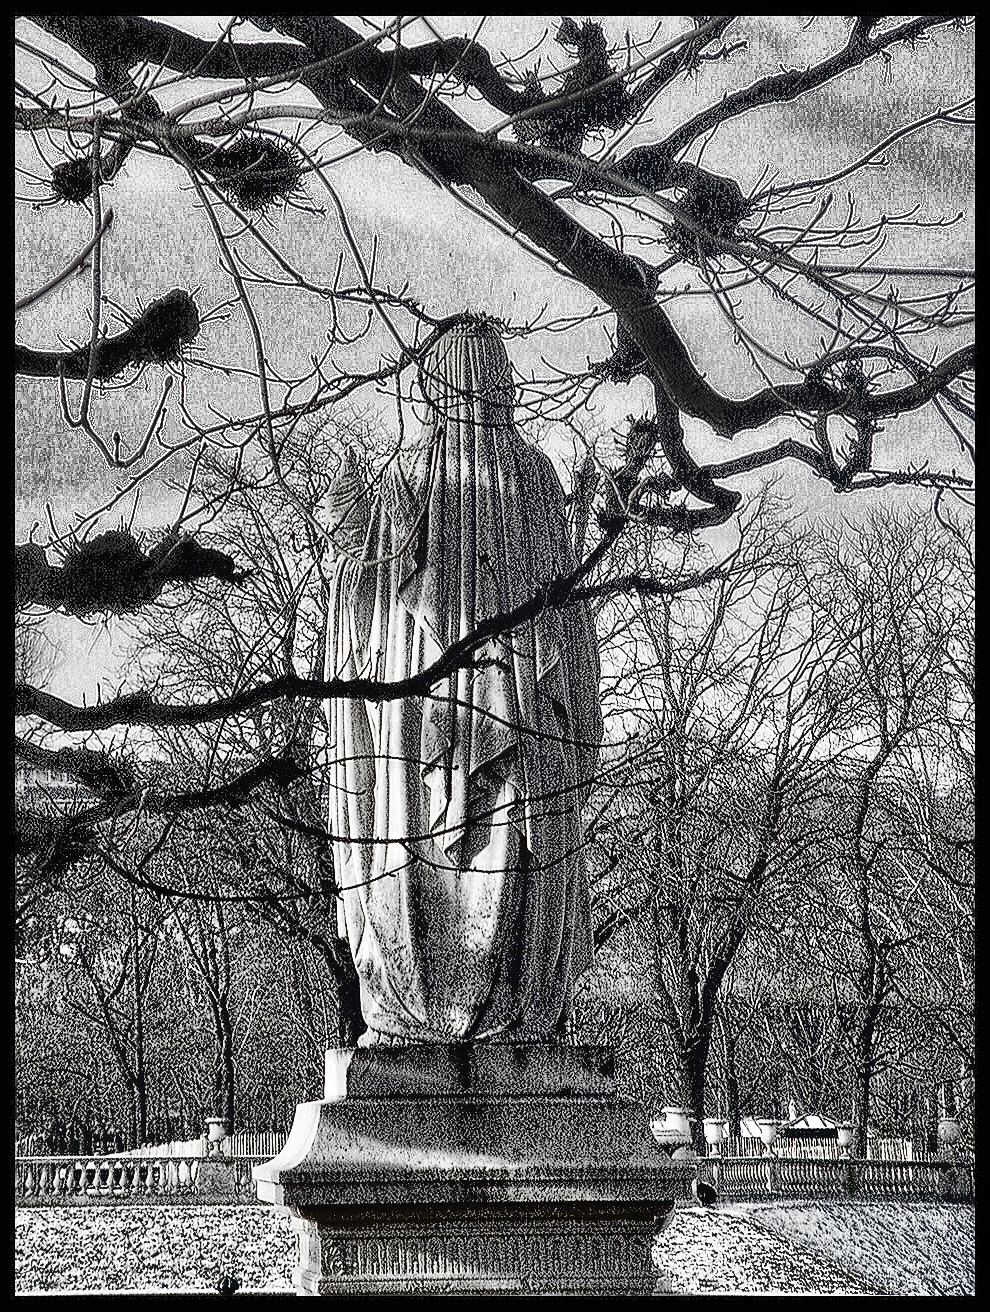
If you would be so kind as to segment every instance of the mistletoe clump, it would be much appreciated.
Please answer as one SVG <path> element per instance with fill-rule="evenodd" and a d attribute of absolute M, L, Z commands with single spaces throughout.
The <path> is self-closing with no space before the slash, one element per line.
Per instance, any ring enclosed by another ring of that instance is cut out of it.
<path fill-rule="evenodd" d="M 56 200 L 72 204 L 81 204 L 91 196 L 93 188 L 93 170 L 92 161 L 86 157 L 64 161 L 53 168 L 51 179 L 51 184 Z"/>
<path fill-rule="evenodd" d="M 111 530 L 69 549 L 59 572 L 63 606 L 70 614 L 83 615 L 101 611 L 121 613 L 135 610 L 150 599 L 147 577 L 147 557 L 130 533 L 123 530 Z"/>
<path fill-rule="evenodd" d="M 153 363 L 162 365 L 177 360 L 183 348 L 194 340 L 198 334 L 200 326 L 199 312 L 191 295 L 182 289 L 174 289 L 151 303 L 139 318 L 135 320 L 128 331 L 130 350 L 129 363 L 138 364 Z"/>
<path fill-rule="evenodd" d="M 68 548 L 59 567 L 52 567 L 37 544 L 25 544 L 15 547 L 15 602 L 18 609 L 37 604 L 83 618 L 96 613 L 129 614 L 157 598 L 167 583 L 190 583 L 209 577 L 236 584 L 247 576 L 226 553 L 200 545 L 195 539 L 170 530 L 146 554 L 130 532 L 123 528 L 102 533 Z"/>
<path fill-rule="evenodd" d="M 675 179 L 681 173 L 688 173 L 684 183 L 679 188 L 679 210 L 701 230 L 677 223 L 661 225 L 671 252 L 686 262 L 697 265 L 707 258 L 718 258 L 723 252 L 723 242 L 739 240 L 739 223 L 749 214 L 751 206 L 734 180 L 707 173 L 692 166 L 677 163 L 670 170 Z"/>
<path fill-rule="evenodd" d="M 628 123 L 634 110 L 634 102 L 610 63 L 606 40 L 601 26 L 588 19 L 581 26 L 565 16 L 556 35 L 557 44 L 576 52 L 577 62 L 567 73 L 561 86 L 554 96 L 567 100 L 546 114 L 521 121 L 515 127 L 517 138 L 526 141 L 537 140 L 547 147 L 571 153 L 579 151 L 586 135 L 597 129 L 616 130 Z M 536 74 L 531 72 L 525 79 L 526 88 L 536 101 L 543 96 Z"/>
<path fill-rule="evenodd" d="M 262 210 L 277 202 L 287 200 L 299 187 L 302 177 L 302 168 L 296 153 L 285 143 L 277 142 L 266 137 L 246 136 L 228 146 L 214 150 L 204 164 L 213 174 L 218 185 L 224 189 L 242 209 L 249 211 Z"/>

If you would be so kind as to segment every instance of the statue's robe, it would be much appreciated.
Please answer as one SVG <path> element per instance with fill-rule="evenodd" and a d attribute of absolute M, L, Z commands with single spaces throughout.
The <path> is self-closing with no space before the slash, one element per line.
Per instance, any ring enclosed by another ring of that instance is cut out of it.
<path fill-rule="evenodd" d="M 592 943 L 580 813 L 595 771 L 602 732 L 596 635 L 587 606 L 549 609 L 483 646 L 470 662 L 425 693 L 385 702 L 333 698 L 327 702 L 331 775 L 330 823 L 343 923 L 358 973 L 368 1042 L 457 1042 L 499 1035 L 516 1042 L 552 1035 L 566 1012 L 574 979 L 590 962 Z M 356 549 L 337 558 L 328 617 L 327 675 L 398 681 L 428 668 L 448 647 L 486 621 L 528 601 L 542 584 L 574 570 L 560 483 L 549 461 L 514 429 L 512 376 L 503 345 L 490 324 L 471 321 L 444 332 L 424 360 L 419 380 L 430 410 L 420 440 L 391 463 L 363 520 L 357 500 L 350 528 Z"/>

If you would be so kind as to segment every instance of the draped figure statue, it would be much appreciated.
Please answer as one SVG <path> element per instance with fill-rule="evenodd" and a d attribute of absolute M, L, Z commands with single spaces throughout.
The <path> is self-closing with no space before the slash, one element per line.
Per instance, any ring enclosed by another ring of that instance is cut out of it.
<path fill-rule="evenodd" d="M 548 610 L 484 644 L 469 662 L 420 695 L 379 702 L 333 698 L 326 703 L 331 766 L 329 823 L 340 892 L 338 908 L 360 980 L 362 1009 L 368 1029 L 360 1043 L 448 1043 L 497 1037 L 513 1042 L 544 1040 L 559 1030 L 575 979 L 592 957 L 589 900 L 582 850 L 581 810 L 596 768 L 602 731 L 594 624 L 584 602 Z M 483 622 L 528 601 L 543 584 L 575 569 L 559 481 L 548 459 L 516 431 L 510 363 L 494 326 L 484 319 L 459 322 L 439 336 L 421 363 L 420 385 L 429 413 L 418 440 L 405 442 L 369 499 L 346 462 L 331 493 L 331 521 L 337 546 L 328 617 L 326 675 L 396 681 L 417 674 Z"/>

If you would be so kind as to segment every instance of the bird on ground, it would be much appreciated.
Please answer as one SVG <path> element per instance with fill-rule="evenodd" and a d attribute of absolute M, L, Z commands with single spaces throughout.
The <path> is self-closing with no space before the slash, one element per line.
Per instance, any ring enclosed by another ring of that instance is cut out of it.
<path fill-rule="evenodd" d="M 707 1207 L 715 1206 L 718 1201 L 718 1193 L 714 1186 L 702 1180 L 696 1178 L 692 1184 L 692 1192 L 697 1202 L 701 1205 Z"/>

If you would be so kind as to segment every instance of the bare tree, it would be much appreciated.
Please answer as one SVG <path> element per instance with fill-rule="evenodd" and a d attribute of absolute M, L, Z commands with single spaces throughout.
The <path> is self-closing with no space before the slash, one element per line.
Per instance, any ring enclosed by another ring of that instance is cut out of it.
<path fill-rule="evenodd" d="M 224 689 L 302 671 L 309 679 L 322 677 L 325 638 L 327 533 L 322 521 L 324 503 L 347 442 L 370 441 L 366 426 L 354 418 L 341 433 L 324 430 L 295 437 L 283 446 L 278 473 L 261 461 L 249 476 L 233 477 L 220 465 L 208 472 L 208 483 L 226 498 L 225 516 L 212 529 L 210 541 L 220 549 L 253 562 L 250 578 L 235 593 L 198 583 L 181 607 L 157 603 L 134 619 L 134 652 L 149 654 L 161 688 L 176 698 L 223 694 Z M 237 810 L 220 805 L 213 810 L 212 842 L 225 855 L 216 872 L 229 871 L 226 894 L 249 893 L 245 906 L 284 936 L 308 943 L 324 960 L 337 987 L 339 1002 L 338 1036 L 341 1043 L 354 1042 L 361 1027 L 357 979 L 347 944 L 338 932 L 333 847 L 327 831 L 325 790 L 319 785 L 326 763 L 325 725 L 318 701 L 263 703 L 242 717 L 157 731 L 152 751 L 170 760 L 184 760 L 203 787 L 222 785 L 242 773 L 281 761 L 286 769 L 246 795 Z"/>
<path fill-rule="evenodd" d="M 103 896 L 95 909 L 88 909 L 85 901 L 61 919 L 60 954 L 81 985 L 70 1005 L 77 1016 L 92 1023 L 107 1045 L 127 1094 L 130 1143 L 135 1147 L 147 1141 L 149 1124 L 149 1095 L 147 1025 L 147 999 L 154 977 L 162 915 L 153 901 L 131 888 L 118 903 L 119 888 L 110 871 L 103 871 Z"/>
<path fill-rule="evenodd" d="M 800 567 L 802 544 L 765 505 L 754 514 L 719 576 L 705 588 L 675 599 L 660 595 L 617 606 L 603 660 L 606 702 L 618 740 L 611 769 L 604 770 L 593 833 L 599 848 L 598 942 L 603 947 L 624 925 L 651 960 L 658 1021 L 670 1038 L 680 1077 L 680 1095 L 699 1119 L 707 1113 L 707 1071 L 725 992 L 744 988 L 745 947 L 763 925 L 779 937 L 794 932 L 795 901 L 788 893 L 819 830 L 808 822 L 827 770 L 821 748 L 843 722 L 844 712 L 831 672 L 837 649 L 810 606 Z"/>
<path fill-rule="evenodd" d="M 21 621 L 15 624 L 14 637 L 14 671 L 15 683 L 31 683 L 43 687 L 49 682 L 55 666 L 58 652 L 40 624 Z"/>
<path fill-rule="evenodd" d="M 857 713 L 846 770 L 833 798 L 837 820 L 830 876 L 835 882 L 840 916 L 846 931 L 835 960 L 854 1010 L 851 1028 L 859 1150 L 865 1153 L 875 1078 L 886 1063 L 885 1030 L 891 1002 L 902 994 L 912 948 L 941 953 L 936 922 L 924 913 L 933 870 L 946 868 L 944 821 L 936 821 L 937 803 L 927 815 L 910 815 L 931 789 L 918 788 L 918 775 L 940 780 L 936 793 L 955 788 L 961 781 L 952 766 L 951 702 L 955 676 L 953 649 L 968 627 L 966 597 L 959 592 L 958 540 L 921 515 L 898 517 L 876 513 L 863 528 L 827 545 L 823 570 L 813 584 L 818 609 L 829 625 Z M 953 837 L 965 847 L 965 829 Z"/>

